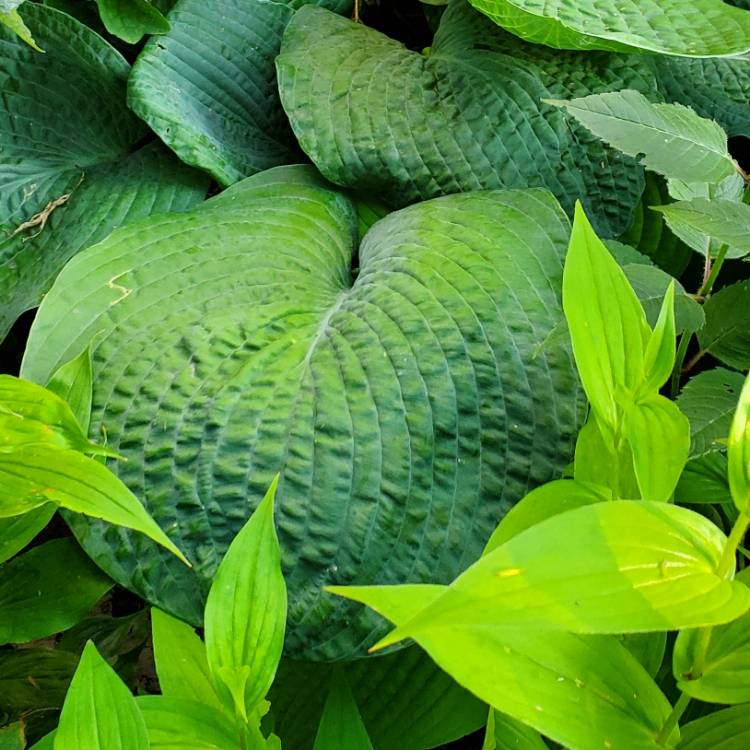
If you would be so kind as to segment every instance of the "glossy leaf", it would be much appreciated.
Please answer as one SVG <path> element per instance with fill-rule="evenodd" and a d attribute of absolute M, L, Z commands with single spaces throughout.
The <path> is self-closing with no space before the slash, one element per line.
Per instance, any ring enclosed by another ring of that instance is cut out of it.
<path fill-rule="evenodd" d="M 745 704 L 723 709 L 697 719 L 685 725 L 681 731 L 681 740 L 678 746 L 679 750 L 739 750 L 747 746 L 750 741 L 750 704 Z"/>
<path fill-rule="evenodd" d="M 97 651 L 90 641 L 85 648 L 65 699 L 54 741 L 54 750 L 149 750 L 149 742 L 143 718 L 129 690 Z"/>
<path fill-rule="evenodd" d="M 109 32 L 126 42 L 133 44 L 139 42 L 145 34 L 164 34 L 170 30 L 170 24 L 153 4 L 148 0 L 96 0 L 103 23 Z"/>
<path fill-rule="evenodd" d="M 320 724 L 316 737 L 313 750 L 373 750 L 373 747 L 346 679 L 340 671 L 332 677 L 328 697 L 323 712 Z"/>
<path fill-rule="evenodd" d="M 274 499 L 278 482 L 278 476 L 272 483 L 264 499 L 232 543 L 220 565 L 207 599 L 205 619 L 206 650 L 209 670 L 218 689 L 229 690 L 236 715 L 249 716 L 265 696 L 273 681 L 283 647 L 287 610 L 286 586 L 281 571 L 281 555 L 274 523 Z"/>
<path fill-rule="evenodd" d="M 645 167 L 667 177 L 692 182 L 717 182 L 735 173 L 737 169 L 728 151 L 727 136 L 715 122 L 700 117 L 690 109 L 678 104 L 653 104 L 637 90 L 625 90 L 617 92 L 598 94 L 566 101 L 557 100 L 550 103 L 564 108 L 588 129 L 612 146 L 633 157 L 640 156 Z"/>
<path fill-rule="evenodd" d="M 731 494 L 737 509 L 746 516 L 750 516 L 750 376 L 746 379 L 740 395 L 729 435 L 728 446 L 728 475 Z"/>
<path fill-rule="evenodd" d="M 39 445 L 32 445 L 9 452 L 0 452 L 0 517 L 19 515 L 51 503 L 59 507 L 133 529 L 147 536 L 187 563 L 181 552 L 153 520 L 138 500 L 113 473 L 102 464 L 75 451 Z"/>
<path fill-rule="evenodd" d="M 720 0 L 695 0 L 687 5 L 679 0 L 578 0 L 561 0 L 551 3 L 538 0 L 471 0 L 472 4 L 500 25 L 528 40 L 557 47 L 579 49 L 620 49 L 624 46 L 666 54 L 702 57 L 738 54 L 750 50 L 750 19 L 745 12 L 727 5 Z"/>
<path fill-rule="evenodd" d="M 157 673 L 162 694 L 169 699 L 187 700 L 218 709 L 222 709 L 222 705 L 212 686 L 206 655 L 206 647 L 192 627 L 156 609 L 152 609 L 153 647 Z"/>
<path fill-rule="evenodd" d="M 4 562 L 20 551 L 37 536 L 48 523 L 56 511 L 55 504 L 49 503 L 34 510 L 18 515 L 7 517 L 0 517 L 0 563 Z"/>
<path fill-rule="evenodd" d="M 37 546 L 0 567 L 0 643 L 24 643 L 52 635 L 76 624 L 113 585 L 112 581 L 95 566 L 71 539 L 59 539 Z"/>
<path fill-rule="evenodd" d="M 716 368 L 696 374 L 683 388 L 677 399 L 677 403 L 681 411 L 688 417 L 691 427 L 691 447 L 690 456 L 694 458 L 724 449 L 745 377 L 738 373 L 722 368 Z"/>
<path fill-rule="evenodd" d="M 90 350 L 88 346 L 79 355 L 63 365 L 56 371 L 48 383 L 47 388 L 67 403 L 80 426 L 83 433 L 87 435 L 90 419 L 92 396 L 92 370 Z"/>
<path fill-rule="evenodd" d="M 658 391 L 664 384 L 671 374 L 674 367 L 676 352 L 675 293 L 675 285 L 673 281 L 667 289 L 659 315 L 651 335 L 648 340 L 644 354 L 644 372 L 645 382 L 641 387 L 643 392 Z"/>
<path fill-rule="evenodd" d="M 706 317 L 706 325 L 698 334 L 698 339 L 702 349 L 710 353 L 724 364 L 737 369 L 746 370 L 750 367 L 750 281 L 744 281 L 723 288 L 711 296 L 704 306 Z"/>
<path fill-rule="evenodd" d="M 478 555 L 503 514 L 532 488 L 559 476 L 570 459 L 585 404 L 566 340 L 554 343 L 538 356 L 535 349 L 563 318 L 559 296 L 569 222 L 547 191 L 499 191 L 449 196 L 395 212 L 373 226 L 357 249 L 358 218 L 351 200 L 321 181 L 311 168 L 281 167 L 246 179 L 190 213 L 172 214 L 121 230 L 68 265 L 37 315 L 25 355 L 23 374 L 39 383 L 91 342 L 95 377 L 91 435 L 106 427 L 108 444 L 127 458 L 112 467 L 197 567 L 194 573 L 134 534 L 78 519 L 70 522 L 87 553 L 117 581 L 165 611 L 199 626 L 206 590 L 226 547 L 280 471 L 277 521 L 290 597 L 290 615 L 286 646 L 289 657 L 331 660 L 358 655 L 382 633 L 378 619 L 360 608 L 320 597 L 321 585 L 351 581 L 415 580 L 451 580 Z M 119 273 L 119 283 L 135 291 L 125 298 L 106 283 Z M 457 274 L 451 285 L 445 282 L 446 261 Z"/>
<path fill-rule="evenodd" d="M 547 745 L 536 731 L 522 723 L 494 709 L 490 709 L 485 738 L 482 750 L 547 750 Z"/>

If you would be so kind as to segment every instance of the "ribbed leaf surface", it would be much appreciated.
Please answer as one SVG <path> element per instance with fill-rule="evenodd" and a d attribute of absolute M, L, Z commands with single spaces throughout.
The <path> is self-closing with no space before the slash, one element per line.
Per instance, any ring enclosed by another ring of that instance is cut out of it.
<path fill-rule="evenodd" d="M 373 636 L 373 616 L 321 594 L 324 583 L 448 581 L 476 557 L 501 515 L 530 488 L 553 477 L 569 458 L 582 402 L 569 351 L 554 345 L 537 357 L 535 350 L 561 318 L 560 284 L 569 223 L 546 191 L 497 191 L 439 199 L 388 216 L 371 229 L 358 251 L 359 274 L 351 278 L 357 220 L 353 204 L 301 168 L 280 168 L 248 179 L 190 213 L 163 216 L 123 229 L 69 263 L 43 304 L 27 347 L 25 376 L 40 381 L 92 339 L 94 374 L 92 434 L 107 430 L 109 445 L 130 459 L 112 466 L 192 560 L 194 573 L 134 534 L 86 521 L 73 524 L 85 548 L 109 574 L 163 609 L 198 623 L 205 590 L 225 549 L 280 470 L 276 515 L 290 602 L 287 647 L 290 653 L 318 658 L 351 655 Z"/>
<path fill-rule="evenodd" d="M 0 26 L 0 86 L 3 92 L 3 105 L 0 109 L 0 294 L 0 340 L 21 312 L 37 305 L 67 260 L 85 247 L 104 238 L 113 228 L 156 212 L 179 210 L 194 205 L 204 197 L 207 179 L 181 164 L 165 149 L 152 145 L 135 150 L 148 131 L 125 106 L 125 82 L 130 68 L 122 56 L 95 33 L 72 18 L 52 8 L 26 2 L 23 11 L 27 24 L 47 54 L 41 55 Z"/>
<path fill-rule="evenodd" d="M 634 160 L 614 152 L 580 126 L 569 126 L 561 114 L 541 101 L 546 98 L 577 96 L 629 87 L 650 92 L 656 84 L 647 61 L 608 54 L 561 53 L 525 43 L 502 31 L 461 1 L 447 8 L 428 57 L 411 51 L 379 33 L 318 8 L 303 7 L 288 24 L 277 65 L 281 98 L 301 147 L 329 180 L 371 192 L 396 207 L 439 195 L 487 188 L 547 186 L 570 213 L 576 198 L 581 198 L 599 233 L 608 237 L 626 230 L 643 189 L 643 173 Z"/>

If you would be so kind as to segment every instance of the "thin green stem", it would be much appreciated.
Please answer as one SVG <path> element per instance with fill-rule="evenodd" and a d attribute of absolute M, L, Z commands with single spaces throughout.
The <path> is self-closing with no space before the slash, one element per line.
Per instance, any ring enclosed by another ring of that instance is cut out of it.
<path fill-rule="evenodd" d="M 674 400 L 678 394 L 683 365 L 692 336 L 692 332 L 684 331 L 680 337 L 675 359 L 675 363 L 671 378 L 670 389 L 671 396 Z"/>
<path fill-rule="evenodd" d="M 728 244 L 724 243 L 720 248 L 715 261 L 710 267 L 710 271 L 697 293 L 699 297 L 705 297 L 709 295 L 724 264 L 729 248 Z"/>
<path fill-rule="evenodd" d="M 656 738 L 657 744 L 664 746 L 667 741 L 678 724 L 689 704 L 691 699 L 688 695 L 682 693 L 663 725 Z"/>

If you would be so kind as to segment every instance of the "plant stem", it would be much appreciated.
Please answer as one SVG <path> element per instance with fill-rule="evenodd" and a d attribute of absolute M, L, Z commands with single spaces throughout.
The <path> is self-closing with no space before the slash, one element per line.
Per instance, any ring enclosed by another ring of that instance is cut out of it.
<path fill-rule="evenodd" d="M 692 337 L 692 332 L 685 331 L 681 334 L 675 359 L 675 363 L 671 378 L 670 391 L 672 399 L 676 398 L 679 390 L 680 380 L 685 357 Z"/>
<path fill-rule="evenodd" d="M 704 281 L 697 294 L 701 297 L 706 297 L 711 291 L 722 268 L 726 258 L 729 248 L 728 244 L 724 243 L 720 248 L 715 261 L 711 267 L 710 262 L 710 257 L 707 261 L 707 269 L 709 272 L 704 277 Z"/>
<path fill-rule="evenodd" d="M 657 744 L 664 745 L 671 735 L 688 706 L 691 699 L 688 695 L 682 693 L 663 725 L 656 738 Z"/>

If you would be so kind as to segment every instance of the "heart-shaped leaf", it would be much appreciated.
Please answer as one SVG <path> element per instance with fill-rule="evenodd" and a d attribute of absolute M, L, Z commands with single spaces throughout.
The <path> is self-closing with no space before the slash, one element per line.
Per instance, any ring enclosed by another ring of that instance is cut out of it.
<path fill-rule="evenodd" d="M 643 189 L 643 176 L 635 161 L 606 147 L 582 127 L 569 127 L 560 113 L 542 103 L 543 99 L 577 96 L 629 87 L 649 92 L 656 85 L 648 62 L 616 55 L 561 53 L 524 43 L 502 31 L 462 2 L 450 5 L 443 16 L 429 55 L 415 53 L 377 32 L 313 6 L 300 9 L 288 25 L 277 64 L 281 99 L 302 148 L 329 180 L 374 193 L 395 207 L 438 195 L 485 188 L 547 186 L 570 213 L 576 198 L 581 198 L 599 231 L 606 237 L 625 231 Z"/>
<path fill-rule="evenodd" d="M 3 106 L 0 110 L 0 272 L 0 340 L 21 312 L 37 305 L 67 260 L 81 249 L 104 238 L 113 228 L 150 214 L 186 208 L 202 200 L 208 183 L 205 177 L 183 165 L 157 143 L 138 148 L 148 131 L 125 106 L 125 84 L 130 68 L 122 56 L 94 32 L 66 14 L 37 3 L 26 3 L 23 15 L 38 42 L 48 51 L 41 56 L 0 26 L 0 76 L 3 82 Z"/>
<path fill-rule="evenodd" d="M 290 602 L 286 647 L 289 653 L 331 657 L 359 653 L 377 621 L 363 610 L 320 595 L 325 583 L 450 580 L 478 555 L 499 518 L 531 488 L 556 477 L 571 455 L 583 403 L 569 350 L 561 343 L 537 355 L 536 349 L 561 319 L 560 287 L 569 223 L 547 191 L 495 191 L 437 199 L 391 215 L 374 225 L 358 250 L 358 276 L 351 276 L 358 225 L 353 203 L 304 168 L 282 167 L 244 180 L 190 213 L 166 215 L 120 231 L 68 264 L 39 311 L 26 353 L 24 374 L 39 381 L 91 341 L 94 372 L 92 435 L 106 428 L 110 446 L 129 458 L 113 467 L 195 564 L 194 574 L 138 536 L 84 520 L 71 522 L 88 553 L 117 580 L 165 610 L 196 623 L 201 621 L 204 593 L 224 551 L 277 473 L 281 472 L 276 513 Z M 113 275 L 130 294 L 107 286 Z"/>

